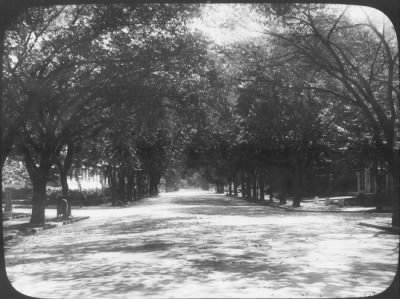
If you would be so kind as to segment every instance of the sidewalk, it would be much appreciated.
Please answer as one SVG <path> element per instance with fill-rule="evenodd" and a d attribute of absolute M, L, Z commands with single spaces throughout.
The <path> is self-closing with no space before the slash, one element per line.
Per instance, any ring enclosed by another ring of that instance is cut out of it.
<path fill-rule="evenodd" d="M 256 201 L 238 196 L 229 196 L 236 198 L 246 200 L 246 201 L 275 208 L 281 209 L 292 212 L 300 212 L 323 213 L 364 213 L 370 216 L 376 216 L 375 219 L 366 219 L 360 222 L 359 225 L 370 227 L 396 234 L 400 234 L 400 227 L 394 226 L 391 225 L 391 211 L 375 212 L 376 211 L 375 207 L 351 206 L 346 206 L 342 207 L 332 204 L 326 206 L 324 197 L 316 201 L 310 199 L 302 200 L 299 207 L 296 208 L 292 206 L 293 200 L 289 198 L 286 204 L 281 205 L 274 199 L 273 203 L 268 200 L 262 201 Z"/>
<path fill-rule="evenodd" d="M 111 202 L 102 204 L 97 206 L 83 206 L 83 207 L 72 205 L 73 216 L 68 219 L 59 219 L 55 217 L 56 206 L 52 205 L 48 205 L 46 208 L 46 221 L 45 225 L 39 226 L 33 226 L 29 224 L 30 218 L 31 205 L 13 205 L 14 211 L 12 217 L 3 215 L 3 238 L 6 246 L 8 246 L 19 241 L 24 236 L 34 234 L 40 231 L 54 228 L 90 218 L 87 214 L 92 215 L 94 211 L 100 211 L 98 212 L 113 210 L 123 210 L 130 207 L 138 205 L 139 206 L 143 205 L 145 201 L 144 199 L 155 198 L 153 197 L 147 197 L 126 204 L 121 206 L 112 206 Z M 75 214 L 79 210 L 78 216 Z"/>
<path fill-rule="evenodd" d="M 3 222 L 3 235 L 4 243 L 5 247 L 10 246 L 12 242 L 10 241 L 18 241 L 21 237 L 29 235 L 34 234 L 40 231 L 55 228 L 64 225 L 72 224 L 72 223 L 90 218 L 89 216 L 73 217 L 68 219 L 54 218 L 46 217 L 46 223 L 43 225 L 32 225 L 29 223 L 31 214 L 16 213 L 16 217 L 7 217 Z"/>

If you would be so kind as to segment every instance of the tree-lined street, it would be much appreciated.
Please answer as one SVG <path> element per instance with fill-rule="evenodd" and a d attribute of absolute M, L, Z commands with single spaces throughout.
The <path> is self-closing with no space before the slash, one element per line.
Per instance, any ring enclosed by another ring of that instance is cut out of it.
<path fill-rule="evenodd" d="M 396 272 L 399 251 L 400 135 L 399 49 L 396 31 L 399 27 L 378 10 L 348 5 L 289 3 L 139 3 L 127 1 L 107 3 L 72 1 L 70 5 L 44 5 L 48 0 L 32 0 L 27 8 L 0 5 L 15 16 L 0 21 L 1 48 L 0 127 L 4 239 L 7 243 L 5 258 L 7 275 L 17 290 L 30 296 L 71 298 L 190 297 L 345 297 L 379 294 L 389 286 Z M 398 294 L 398 287 L 390 290 L 390 294 Z"/>
<path fill-rule="evenodd" d="M 183 190 L 144 200 L 137 205 L 122 209 L 92 210 L 90 219 L 53 230 L 43 231 L 26 239 L 8 251 L 6 256 L 7 272 L 13 285 L 19 291 L 29 296 L 73 298 L 98 297 L 104 298 L 171 297 L 187 298 L 224 297 L 236 298 L 253 297 L 361 297 L 382 292 L 392 281 L 397 268 L 398 236 L 382 233 L 356 224 L 365 217 L 357 214 L 319 214 L 288 212 L 209 192 L 194 190 Z M 78 210 L 74 213 L 87 213 L 88 211 Z"/>

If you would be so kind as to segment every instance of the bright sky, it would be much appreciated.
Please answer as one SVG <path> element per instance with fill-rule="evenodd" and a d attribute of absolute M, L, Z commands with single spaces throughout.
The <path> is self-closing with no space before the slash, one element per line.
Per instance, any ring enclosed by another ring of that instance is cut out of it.
<path fill-rule="evenodd" d="M 348 5 L 348 9 L 347 12 L 348 16 L 352 18 L 353 21 L 366 21 L 367 19 L 367 15 L 371 20 L 371 21 L 377 24 L 381 24 L 383 23 L 392 25 L 390 20 L 385 14 L 378 10 L 374 8 L 366 6 Z M 347 5 L 334 5 L 341 8 L 343 8 Z"/>
<path fill-rule="evenodd" d="M 204 8 L 201 17 L 193 22 L 193 28 L 197 29 L 218 44 L 225 44 L 259 36 L 259 33 L 255 32 L 261 30 L 258 21 L 261 18 L 250 9 L 250 5 L 242 4 L 207 4 Z"/>
<path fill-rule="evenodd" d="M 246 4 L 206 4 L 203 9 L 202 16 L 194 21 L 192 25 L 194 29 L 198 30 L 204 34 L 216 43 L 221 45 L 239 41 L 242 41 L 258 37 L 261 33 L 256 33 L 261 30 L 259 22 L 262 18 L 250 9 L 250 5 Z M 366 15 L 368 15 L 374 23 L 383 24 L 387 26 L 392 26 L 389 19 L 382 13 L 378 10 L 369 7 L 363 6 L 348 5 L 347 14 L 352 20 L 360 22 L 367 20 Z M 337 10 L 339 14 L 347 5 L 329 5 L 332 9 Z"/>

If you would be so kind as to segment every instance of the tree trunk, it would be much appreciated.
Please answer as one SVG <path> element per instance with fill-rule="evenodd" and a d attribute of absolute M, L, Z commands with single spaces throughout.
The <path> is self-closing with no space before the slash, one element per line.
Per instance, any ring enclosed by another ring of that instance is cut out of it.
<path fill-rule="evenodd" d="M 286 198 L 287 198 L 287 194 L 286 191 L 283 191 L 279 196 L 279 200 L 281 205 L 285 204 L 287 203 Z"/>
<path fill-rule="evenodd" d="M 138 175 L 136 171 L 135 171 L 133 175 L 133 199 L 135 202 L 138 198 Z"/>
<path fill-rule="evenodd" d="M 257 199 L 257 175 L 255 172 L 252 176 L 252 200 L 256 201 Z"/>
<path fill-rule="evenodd" d="M 292 206 L 295 207 L 300 207 L 301 189 L 301 163 L 298 163 L 300 162 L 296 160 L 295 164 L 294 183 L 294 192 L 295 192 L 293 201 Z"/>
<path fill-rule="evenodd" d="M 144 176 L 144 180 L 145 180 L 143 187 L 144 185 L 144 197 L 149 197 L 150 195 L 150 180 L 149 175 L 147 172 Z"/>
<path fill-rule="evenodd" d="M 149 187 L 148 196 L 152 196 L 156 195 L 154 193 L 155 185 L 154 187 L 155 183 L 154 180 L 153 175 L 149 175 Z"/>
<path fill-rule="evenodd" d="M 67 218 L 71 216 L 71 201 L 70 196 L 68 183 L 67 178 L 67 173 L 59 168 L 60 176 L 60 181 L 62 189 L 62 195 L 65 200 L 66 198 L 67 204 L 67 212 L 65 216 L 67 217 Z"/>
<path fill-rule="evenodd" d="M 232 180 L 230 177 L 229 181 L 228 190 L 229 196 L 232 196 Z"/>
<path fill-rule="evenodd" d="M 220 194 L 223 193 L 224 193 L 224 185 L 221 181 L 217 181 L 216 184 L 216 193 Z"/>
<path fill-rule="evenodd" d="M 246 197 L 249 199 L 251 199 L 251 179 L 250 175 L 247 175 L 246 178 Z"/>
<path fill-rule="evenodd" d="M 144 189 L 145 191 L 144 184 L 144 177 L 143 172 L 139 172 L 137 176 L 137 198 L 140 199 L 144 197 Z"/>
<path fill-rule="evenodd" d="M 52 164 L 50 155 L 42 154 L 39 156 L 38 163 L 35 163 L 33 156 L 28 148 L 24 147 L 22 149 L 24 154 L 25 164 L 31 180 L 33 188 L 32 209 L 32 213 L 30 221 L 31 224 L 37 224 L 41 225 L 45 223 L 45 219 L 46 195 L 46 186 L 50 168 Z"/>
<path fill-rule="evenodd" d="M 157 173 L 154 170 L 149 176 L 149 195 L 152 196 L 157 196 L 159 192 L 158 187 L 158 186 L 160 182 L 161 176 Z"/>
<path fill-rule="evenodd" d="M 125 187 L 126 189 L 125 179 L 125 175 L 124 171 L 121 166 L 118 172 L 118 198 L 120 202 L 126 202 L 126 192 Z"/>
<path fill-rule="evenodd" d="M 382 185 L 384 176 L 378 174 L 376 177 L 376 192 L 375 199 L 376 211 L 378 212 L 382 212 L 383 210 L 383 205 L 382 198 L 383 200 L 382 188 L 383 190 Z"/>
<path fill-rule="evenodd" d="M 72 166 L 72 162 L 73 156 L 75 152 L 75 148 L 74 143 L 70 142 L 66 145 L 67 147 L 67 152 L 64 160 L 61 155 L 57 158 L 57 159 L 56 163 L 59 170 L 60 176 L 60 181 L 62 188 L 62 194 L 63 198 L 67 201 L 67 206 L 66 217 L 70 217 L 71 215 L 71 200 L 70 196 L 68 183 L 67 179 L 68 173 L 70 170 Z"/>
<path fill-rule="evenodd" d="M 140 171 L 136 173 L 136 196 L 137 200 L 141 199 L 142 193 L 142 184 L 141 173 Z"/>
<path fill-rule="evenodd" d="M 288 169 L 284 169 L 286 170 L 282 173 L 283 177 L 283 180 L 282 189 L 279 195 L 279 200 L 281 205 L 286 204 L 287 202 L 287 200 L 286 200 L 289 187 L 289 171 Z"/>
<path fill-rule="evenodd" d="M 237 182 L 237 178 L 236 174 L 233 178 L 233 194 L 234 196 L 238 196 L 238 189 Z"/>
<path fill-rule="evenodd" d="M 376 185 L 375 194 L 375 201 L 376 211 L 378 212 L 382 212 L 383 208 L 382 201 L 382 180 L 384 177 L 380 172 L 379 168 L 378 167 L 378 163 L 377 159 L 374 159 L 373 162 L 373 174 L 375 178 Z"/>
<path fill-rule="evenodd" d="M 118 189 L 117 171 L 114 166 L 111 168 L 110 179 L 110 185 L 112 200 L 111 198 L 112 204 L 112 206 L 117 206 L 118 204 Z"/>
<path fill-rule="evenodd" d="M 264 177 L 261 173 L 259 176 L 259 198 L 262 202 L 263 201 L 265 200 L 264 195 Z"/>
<path fill-rule="evenodd" d="M 30 221 L 31 224 L 39 225 L 43 225 L 45 222 L 45 218 L 46 196 L 46 181 L 48 181 L 44 178 L 39 178 L 32 181 L 33 188 L 32 209 L 32 213 Z"/>
<path fill-rule="evenodd" d="M 81 209 L 84 203 L 85 197 L 82 192 L 82 187 L 81 182 L 79 177 L 79 173 L 76 168 L 73 172 L 75 180 L 76 180 L 78 186 L 80 197 L 80 205 Z M 108 177 L 108 182 L 109 186 L 111 186 L 110 179 L 109 175 Z"/>
<path fill-rule="evenodd" d="M 246 180 L 244 174 L 242 174 L 241 177 L 241 194 L 243 198 L 245 197 L 247 193 L 246 188 Z"/>
<path fill-rule="evenodd" d="M 134 200 L 134 196 L 133 192 L 134 188 L 134 175 L 132 171 L 130 170 L 128 170 L 127 177 L 127 187 L 126 185 L 127 201 L 129 201 L 130 202 Z"/>

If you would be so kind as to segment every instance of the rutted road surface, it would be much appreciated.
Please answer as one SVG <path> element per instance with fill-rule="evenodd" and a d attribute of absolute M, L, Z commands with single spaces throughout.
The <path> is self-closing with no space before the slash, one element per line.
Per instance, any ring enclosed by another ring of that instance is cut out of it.
<path fill-rule="evenodd" d="M 199 191 L 167 193 L 157 198 L 146 199 L 137 205 L 128 208 L 98 209 L 82 209 L 73 211 L 74 216 L 89 215 L 90 219 L 27 237 L 20 243 L 6 251 L 7 274 L 15 289 L 24 294 L 36 297 L 51 298 L 127 298 L 148 297 L 203 298 L 286 297 L 361 297 L 382 292 L 393 280 L 397 266 L 399 236 L 380 233 L 376 230 L 356 225 L 365 216 L 345 214 L 295 213 L 264 206 L 258 206 L 241 200 Z"/>

